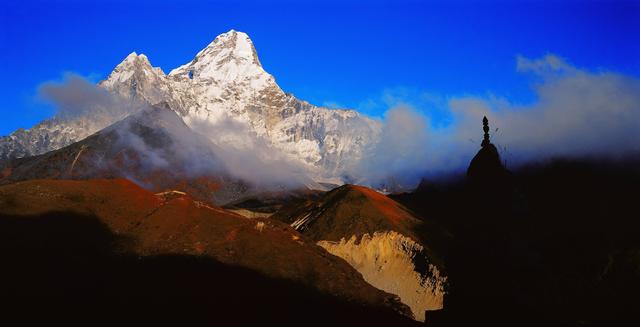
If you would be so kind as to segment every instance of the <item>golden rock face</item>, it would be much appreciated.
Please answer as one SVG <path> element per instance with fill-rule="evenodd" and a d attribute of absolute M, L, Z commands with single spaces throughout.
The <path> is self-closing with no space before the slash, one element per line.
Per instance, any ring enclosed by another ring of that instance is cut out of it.
<path fill-rule="evenodd" d="M 399 296 L 402 302 L 410 307 L 416 320 L 425 321 L 425 310 L 433 310 L 442 309 L 447 278 L 442 275 L 437 267 L 427 261 L 426 267 L 421 270 L 416 263 L 419 259 L 426 260 L 423 246 L 408 237 L 393 231 L 387 231 L 364 235 L 359 239 L 354 235 L 348 240 L 342 238 L 339 242 L 321 241 L 316 243 L 332 254 L 344 259 L 352 266 L 361 273 L 366 281 L 377 288 Z"/>

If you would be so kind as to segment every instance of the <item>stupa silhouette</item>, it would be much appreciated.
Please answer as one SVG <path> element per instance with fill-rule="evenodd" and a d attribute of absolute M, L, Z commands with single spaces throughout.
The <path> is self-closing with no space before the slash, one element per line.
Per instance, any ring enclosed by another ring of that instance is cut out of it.
<path fill-rule="evenodd" d="M 483 125 L 484 137 L 481 144 L 481 148 L 471 161 L 467 171 L 467 179 L 475 186 L 480 186 L 484 188 L 491 188 L 503 186 L 508 182 L 511 174 L 509 172 L 503 165 L 497 148 L 491 143 L 489 132 L 490 129 L 486 115 L 483 119 Z"/>

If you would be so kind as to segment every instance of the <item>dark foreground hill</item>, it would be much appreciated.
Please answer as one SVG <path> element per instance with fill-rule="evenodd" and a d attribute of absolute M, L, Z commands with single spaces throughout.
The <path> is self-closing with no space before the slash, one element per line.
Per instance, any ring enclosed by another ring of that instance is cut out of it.
<path fill-rule="evenodd" d="M 391 196 L 423 217 L 443 225 L 454 235 L 450 243 L 438 248 L 446 263 L 451 288 L 440 317 L 442 324 L 455 326 L 470 323 L 501 325 L 554 325 L 577 326 L 610 325 L 638 325 L 640 305 L 640 210 L 638 203 L 640 191 L 640 162 L 636 160 L 614 162 L 562 160 L 517 170 L 506 180 L 470 180 L 454 183 L 424 184 L 417 192 Z"/>
<path fill-rule="evenodd" d="M 368 285 L 357 272 L 341 259 L 333 256 L 314 244 L 304 242 L 292 228 L 274 221 L 248 219 L 196 201 L 181 193 L 153 194 L 126 180 L 59 181 L 22 182 L 0 187 L 0 249 L 3 261 L 0 284 L 7 314 L 0 319 L 41 320 L 45 321 L 68 320 L 90 324 L 110 321 L 186 323 L 204 321 L 214 323 L 233 324 L 277 322 L 281 324 L 367 323 L 382 322 L 397 325 L 412 323 L 400 314 L 409 311 L 392 296 Z"/>

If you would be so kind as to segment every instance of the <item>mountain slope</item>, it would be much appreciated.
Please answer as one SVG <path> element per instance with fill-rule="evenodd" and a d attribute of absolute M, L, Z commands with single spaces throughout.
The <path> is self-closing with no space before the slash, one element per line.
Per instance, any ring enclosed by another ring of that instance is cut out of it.
<path fill-rule="evenodd" d="M 153 194 L 126 180 L 57 181 L 53 180 L 39 180 L 16 183 L 0 187 L 0 219 L 3 223 L 7 219 L 29 220 L 33 217 L 45 217 L 52 212 L 61 216 L 94 216 L 107 226 L 118 238 L 118 248 L 125 252 L 145 256 L 173 254 L 183 254 L 213 258 L 222 264 L 246 268 L 259 272 L 267 277 L 293 281 L 327 294 L 367 306 L 409 314 L 407 309 L 391 295 L 380 291 L 367 284 L 358 273 L 342 260 L 329 254 L 318 246 L 300 239 L 299 234 L 289 227 L 275 221 L 260 219 L 249 219 L 191 199 L 188 195 L 174 192 L 170 193 Z M 26 247 L 35 246 L 26 243 Z"/>
<path fill-rule="evenodd" d="M 248 186 L 230 175 L 224 164 L 215 153 L 216 147 L 204 137 L 192 131 L 174 111 L 162 106 L 146 108 L 100 131 L 81 141 L 45 154 L 11 161 L 4 165 L 3 173 L 0 177 L 0 184 L 6 184 L 18 181 L 38 179 L 82 179 L 105 178 L 128 178 L 153 191 L 179 190 L 193 194 L 196 198 L 209 202 L 226 202 L 236 198 L 248 190 Z"/>
<path fill-rule="evenodd" d="M 311 200 L 281 209 L 272 218 L 288 223 L 304 235 L 333 254 L 343 258 L 361 273 L 367 282 L 380 289 L 399 296 L 402 302 L 409 306 L 417 320 L 425 321 L 425 311 L 442 309 L 446 280 L 438 258 L 415 233 L 424 224 L 403 206 L 374 190 L 359 186 L 345 185 L 325 194 L 316 200 Z"/>

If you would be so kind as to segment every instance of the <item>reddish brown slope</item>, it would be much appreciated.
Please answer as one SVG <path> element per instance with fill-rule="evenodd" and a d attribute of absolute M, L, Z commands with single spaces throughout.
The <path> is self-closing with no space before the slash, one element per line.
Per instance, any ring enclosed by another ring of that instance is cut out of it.
<path fill-rule="evenodd" d="M 421 222 L 410 213 L 405 207 L 382 194 L 366 187 L 354 185 L 345 185 L 327 193 L 316 200 L 311 200 L 281 209 L 272 218 L 294 225 L 306 236 L 315 241 L 323 240 L 338 241 L 342 238 L 348 238 L 354 235 L 359 237 L 367 233 L 371 234 L 375 232 L 393 230 L 418 240 L 415 230 L 420 226 Z"/>
<path fill-rule="evenodd" d="M 119 179 L 79 181 L 59 180 L 41 180 L 21 182 L 0 187 L 0 216 L 36 216 L 51 212 L 70 212 L 97 217 L 118 235 L 133 241 L 120 244 L 124 250 L 144 255 L 155 254 L 185 254 L 209 256 L 223 263 L 244 267 L 259 271 L 270 277 L 292 280 L 315 288 L 325 293 L 374 306 L 383 306 L 406 312 L 406 307 L 398 304 L 390 294 L 377 290 L 365 282 L 360 274 L 353 269 L 343 260 L 331 255 L 315 244 L 304 242 L 292 228 L 277 221 L 245 218 L 191 199 L 187 196 L 178 194 L 155 195 L 126 180 Z"/>

